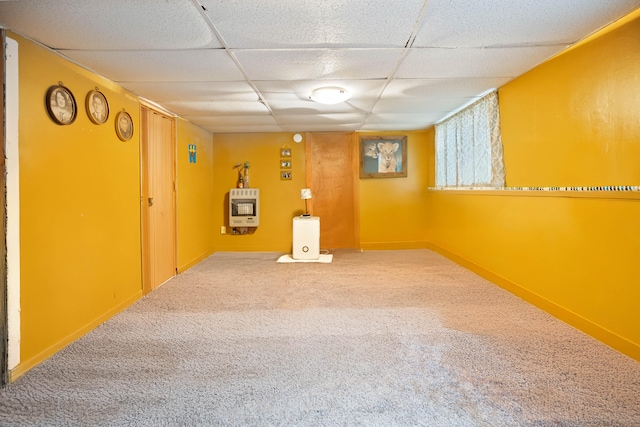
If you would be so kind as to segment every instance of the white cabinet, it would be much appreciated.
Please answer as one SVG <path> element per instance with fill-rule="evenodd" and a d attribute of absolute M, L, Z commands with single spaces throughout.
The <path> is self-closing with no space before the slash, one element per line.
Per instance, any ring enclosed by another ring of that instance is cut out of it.
<path fill-rule="evenodd" d="M 301 216 L 293 218 L 293 248 L 292 255 L 293 259 L 306 259 L 310 260 L 319 259 L 320 255 L 320 218 L 316 216 Z"/>

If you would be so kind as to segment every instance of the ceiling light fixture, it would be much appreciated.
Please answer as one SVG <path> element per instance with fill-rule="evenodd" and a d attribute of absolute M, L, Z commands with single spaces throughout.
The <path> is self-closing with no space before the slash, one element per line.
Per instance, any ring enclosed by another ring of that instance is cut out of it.
<path fill-rule="evenodd" d="M 310 99 L 319 103 L 326 104 L 335 104 L 343 102 L 349 99 L 351 95 L 349 91 L 343 88 L 339 87 L 323 87 L 314 90 L 310 95 Z"/>

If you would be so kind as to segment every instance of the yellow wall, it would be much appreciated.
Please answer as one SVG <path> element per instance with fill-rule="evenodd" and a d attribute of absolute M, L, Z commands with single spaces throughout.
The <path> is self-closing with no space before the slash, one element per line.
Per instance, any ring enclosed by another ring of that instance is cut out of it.
<path fill-rule="evenodd" d="M 21 279 L 22 363 L 11 375 L 15 377 L 141 296 L 139 100 L 132 94 L 22 38 L 8 34 L 19 42 L 20 79 Z M 408 178 L 358 180 L 361 247 L 368 249 L 406 248 L 430 245 L 627 354 L 640 359 L 640 332 L 636 301 L 640 300 L 640 267 L 636 259 L 640 249 L 640 204 L 637 196 L 602 193 L 579 195 L 427 191 L 434 180 L 433 129 L 421 132 L 387 132 L 379 135 L 404 134 L 408 136 Z M 638 45 L 639 24 L 637 19 L 529 72 L 499 90 L 508 186 L 640 185 L 640 128 L 638 88 L 640 75 Z M 291 251 L 291 218 L 304 212 L 298 191 L 305 186 L 305 143 L 294 144 L 291 133 L 210 134 L 179 119 L 177 144 L 178 156 L 178 268 L 183 271 L 213 251 Z M 261 189 L 261 223 L 253 235 L 220 235 L 220 226 L 228 226 L 228 191 L 237 184 L 234 164 L 250 161 L 251 186 Z M 43 102 L 47 88 L 61 80 L 76 96 L 79 116 L 71 126 L 58 126 L 49 119 Z M 110 101 L 111 117 L 106 125 L 94 125 L 84 111 L 84 95 L 97 86 Z M 124 107 L 133 117 L 136 131 L 132 140 L 122 143 L 114 133 L 113 116 Z M 280 148 L 286 144 L 292 148 L 293 180 L 280 180 Z M 197 164 L 188 163 L 187 144 L 197 144 Z"/>
<path fill-rule="evenodd" d="M 640 297 L 640 263 L 636 260 L 640 250 L 640 198 L 637 193 L 483 192 L 429 191 L 429 242 L 437 249 L 617 349 L 640 360 L 640 316 L 637 308 Z M 499 92 L 507 186 L 569 186 L 640 185 L 640 117 L 640 98 L 636 95 L 640 82 L 640 19 L 629 23 L 549 61 L 503 87 Z M 432 147 L 429 162 L 433 164 Z"/>
<path fill-rule="evenodd" d="M 177 124 L 177 233 L 178 272 L 181 272 L 197 263 L 213 252 L 213 232 L 215 227 L 212 221 L 214 209 L 214 191 L 212 134 L 180 118 Z M 194 144 L 196 148 L 196 163 L 189 163 L 189 144 Z"/>
<path fill-rule="evenodd" d="M 141 297 L 140 198 L 140 123 L 138 98 L 115 84 L 67 61 L 30 41 L 11 34 L 19 43 L 20 89 L 21 259 L 21 363 L 12 373 L 13 379 Z M 184 271 L 215 251 L 291 251 L 291 218 L 304 212 L 304 203 L 299 197 L 300 189 L 306 187 L 305 142 L 294 144 L 291 133 L 211 134 L 182 119 L 177 120 L 177 251 L 179 271 Z M 359 180 L 361 233 L 364 248 L 401 248 L 423 246 L 426 230 L 422 216 L 413 213 L 424 211 L 426 183 L 427 132 L 400 132 L 408 136 L 408 178 Z M 261 189 L 261 224 L 253 234 L 243 235 L 220 234 L 220 226 L 228 226 L 228 191 L 236 185 L 237 174 L 233 165 L 249 161 L 251 186 Z M 78 109 L 76 121 L 68 126 L 55 125 L 48 116 L 44 101 L 46 90 L 60 81 L 74 93 Z M 105 125 L 95 125 L 87 117 L 84 104 L 86 93 L 96 87 L 105 94 L 110 106 L 110 119 Z M 132 140 L 123 142 L 115 134 L 113 117 L 124 108 L 134 119 L 135 132 Z M 287 145 L 292 149 L 292 180 L 280 180 L 280 148 Z M 197 163 L 188 163 L 188 144 L 197 145 Z M 379 226 L 391 221 L 392 227 Z M 357 144 L 358 134 L 352 140 Z"/>
<path fill-rule="evenodd" d="M 21 239 L 21 362 L 11 375 L 15 379 L 27 370 L 136 300 L 141 296 L 140 197 L 140 126 L 138 98 L 115 84 L 75 65 L 25 39 L 8 34 L 19 42 L 19 83 L 20 103 L 19 120 Z M 212 134 L 178 118 L 177 131 L 177 251 L 179 272 L 185 270 L 213 252 L 214 210 Z M 60 81 L 73 92 L 77 105 L 77 119 L 69 126 L 59 126 L 49 118 L 45 106 L 45 95 L 49 87 Z M 105 94 L 110 106 L 109 121 L 102 125 L 93 124 L 88 118 L 85 109 L 85 95 L 96 87 Z M 114 125 L 115 114 L 124 109 L 133 117 L 134 137 L 125 143 L 117 138 Z M 197 163 L 188 163 L 188 144 L 197 145 Z"/>
<path fill-rule="evenodd" d="M 304 201 L 300 199 L 300 189 L 306 188 L 305 171 L 305 142 L 293 143 L 293 133 L 247 133 L 245 134 L 214 134 L 213 154 L 214 164 L 213 224 L 214 228 L 214 250 L 219 251 L 267 251 L 290 252 L 292 244 L 292 217 L 304 213 Z M 253 234 L 240 235 L 220 234 L 220 226 L 229 226 L 228 215 L 228 191 L 236 186 L 237 174 L 234 165 L 250 161 L 250 187 L 260 189 L 260 224 Z M 292 180 L 280 180 L 280 148 L 286 144 L 291 148 Z"/>
<path fill-rule="evenodd" d="M 507 182 L 508 186 L 573 186 L 640 185 L 640 168 L 637 161 L 640 157 L 640 97 L 637 92 L 640 87 L 640 19 L 636 19 L 623 26 L 553 59 L 503 87 L 499 91 Z"/>
<path fill-rule="evenodd" d="M 374 133 L 378 136 L 407 135 L 407 177 L 359 179 L 360 246 L 364 249 L 403 249 L 424 247 L 426 238 L 426 229 L 428 175 L 429 165 L 427 161 L 428 152 L 433 140 L 433 128 L 427 131 L 395 132 L 386 132 Z M 367 133 L 360 133 L 362 137 Z"/>
<path fill-rule="evenodd" d="M 21 279 L 21 363 L 19 370 L 24 370 L 51 354 L 115 311 L 136 299 L 141 290 L 140 245 L 140 208 L 139 107 L 137 98 L 114 84 L 68 62 L 29 41 L 9 33 L 19 44 L 19 108 Z M 73 92 L 79 111 L 75 122 L 66 126 L 57 125 L 49 118 L 45 105 L 45 95 L 49 87 L 61 81 Z M 107 124 L 97 125 L 89 121 L 85 108 L 85 95 L 97 87 L 104 93 L 110 105 L 110 116 Z M 134 120 L 135 132 L 132 140 L 124 142 L 117 137 L 114 126 L 115 113 L 125 108 Z"/>
<path fill-rule="evenodd" d="M 299 191 L 307 186 L 305 179 L 305 141 L 299 144 L 293 143 L 291 133 L 252 133 L 248 134 L 218 134 L 214 136 L 214 225 L 214 246 L 216 251 L 273 251 L 290 252 L 292 241 L 292 218 L 303 213 L 304 203 L 300 200 Z M 361 247 L 365 249 L 388 249 L 424 247 L 426 238 L 426 224 L 424 220 L 426 211 L 428 137 L 433 130 L 415 132 L 380 132 L 375 135 L 407 135 L 408 173 L 407 178 L 362 179 L 358 180 Z M 228 191 L 235 186 L 237 175 L 232 166 L 245 161 L 250 161 L 251 187 L 261 188 L 261 222 L 254 235 L 220 235 L 220 225 L 228 225 L 227 215 Z M 279 149 L 286 144 L 292 148 L 292 181 L 280 180 Z M 354 134 L 353 143 L 357 145 L 360 134 Z"/>

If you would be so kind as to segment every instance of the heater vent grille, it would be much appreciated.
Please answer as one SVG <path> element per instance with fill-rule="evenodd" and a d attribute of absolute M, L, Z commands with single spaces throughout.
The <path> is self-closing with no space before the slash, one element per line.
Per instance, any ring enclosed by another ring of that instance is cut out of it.
<path fill-rule="evenodd" d="M 229 193 L 229 225 L 232 227 L 257 227 L 259 224 L 260 190 L 252 187 L 247 189 L 231 189 Z"/>

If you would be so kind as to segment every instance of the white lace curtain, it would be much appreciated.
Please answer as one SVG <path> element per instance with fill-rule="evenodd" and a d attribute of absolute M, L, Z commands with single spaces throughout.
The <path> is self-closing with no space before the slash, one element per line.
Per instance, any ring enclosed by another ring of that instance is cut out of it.
<path fill-rule="evenodd" d="M 480 100 L 435 126 L 436 134 L 436 186 L 443 187 L 467 187 L 476 186 L 503 187 L 505 183 L 505 172 L 503 158 L 503 151 L 500 130 L 500 118 L 497 92 L 493 91 Z"/>

